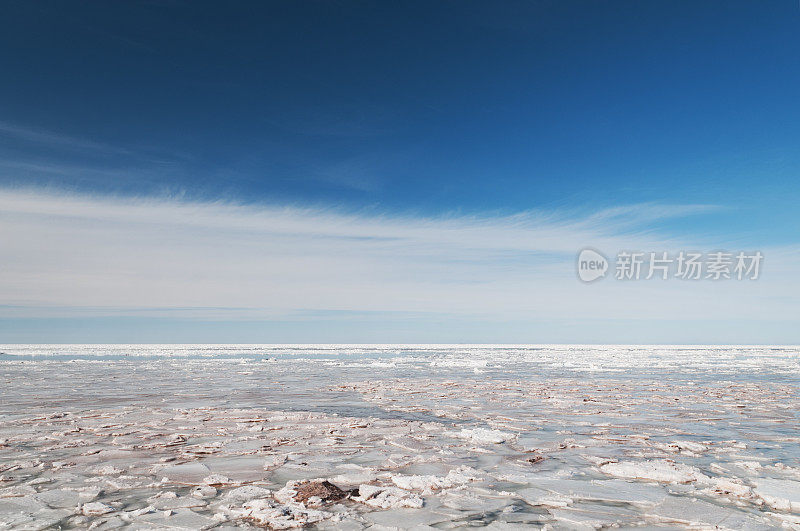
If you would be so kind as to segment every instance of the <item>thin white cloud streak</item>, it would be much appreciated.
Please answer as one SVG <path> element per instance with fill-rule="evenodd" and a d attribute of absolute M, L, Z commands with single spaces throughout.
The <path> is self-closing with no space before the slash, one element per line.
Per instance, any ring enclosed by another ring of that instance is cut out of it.
<path fill-rule="evenodd" d="M 59 147 L 72 150 L 87 151 L 94 153 L 99 152 L 103 154 L 130 154 L 131 152 L 125 149 L 97 142 L 83 138 L 51 132 L 47 130 L 25 127 L 5 122 L 0 121 L 0 135 L 10 137 L 18 140 L 35 143 L 50 147 Z"/>
<path fill-rule="evenodd" d="M 713 212 L 715 207 L 691 205 L 639 205 L 579 216 L 556 212 L 532 212 L 507 216 L 455 216 L 435 218 L 345 213 L 333 210 L 145 199 L 128 199 L 61 194 L 39 190 L 0 190 L 0 233 L 5 251 L 0 281 L 0 303 L 5 317 L 50 315 L 57 309 L 83 308 L 95 314 L 115 311 L 181 315 L 209 318 L 272 319 L 306 310 L 431 313 L 495 320 L 587 319 L 680 320 L 798 319 L 798 282 L 792 274 L 800 260 L 796 248 L 765 249 L 767 274 L 758 282 L 681 282 L 677 280 L 625 283 L 609 280 L 586 286 L 574 277 L 575 252 L 588 245 L 612 254 L 621 249 L 673 251 L 683 248 L 714 250 L 725 242 L 683 241 L 656 233 L 659 219 Z"/>
<path fill-rule="evenodd" d="M 51 218 L 108 222 L 148 230 L 148 226 L 157 225 L 182 230 L 203 229 L 312 238 L 399 240 L 415 242 L 415 247 L 426 244 L 451 245 L 466 248 L 515 251 L 574 252 L 577 247 L 590 241 L 596 244 L 616 243 L 619 233 L 628 232 L 628 243 L 638 244 L 652 241 L 637 236 L 636 232 L 648 222 L 712 211 L 714 207 L 699 205 L 637 205 L 600 212 L 578 218 L 544 212 L 532 212 L 503 216 L 457 216 L 434 218 L 373 215 L 343 214 L 333 210 L 280 207 L 246 206 L 221 202 L 188 202 L 146 199 L 117 199 L 35 192 L 6 192 L 0 192 L 0 207 L 4 213 Z"/>

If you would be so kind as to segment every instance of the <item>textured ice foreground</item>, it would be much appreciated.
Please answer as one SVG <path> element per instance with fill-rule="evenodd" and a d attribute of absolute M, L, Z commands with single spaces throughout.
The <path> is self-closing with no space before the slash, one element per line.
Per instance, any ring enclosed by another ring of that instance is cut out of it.
<path fill-rule="evenodd" d="M 279 529 L 303 526 L 332 529 L 443 528 L 485 525 L 496 528 L 590 529 L 606 527 L 762 529 L 800 527 L 800 358 L 797 347 L 700 347 L 410 346 L 64 346 L 0 345 L 0 529 L 82 528 L 191 529 L 265 526 Z"/>

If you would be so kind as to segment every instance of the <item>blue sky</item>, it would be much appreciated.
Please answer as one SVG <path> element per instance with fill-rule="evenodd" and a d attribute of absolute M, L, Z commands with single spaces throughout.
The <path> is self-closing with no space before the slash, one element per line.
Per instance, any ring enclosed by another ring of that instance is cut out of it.
<path fill-rule="evenodd" d="M 8 2 L 0 23 L 0 220 L 6 240 L 5 280 L 0 280 L 0 333 L 9 341 L 435 342 L 798 342 L 795 269 L 800 232 L 800 62 L 800 4 L 788 0 L 768 2 L 243 2 L 226 5 L 197 2 Z M 673 285 L 598 290 L 577 283 L 570 265 L 581 246 L 601 242 L 612 255 L 620 248 L 763 249 L 773 271 L 756 288 L 733 285 L 687 289 Z M 679 301 L 699 305 L 722 299 L 727 303 L 688 320 Z M 651 307 L 663 297 L 676 299 L 670 310 Z M 587 305 L 605 308 L 600 316 L 579 311 Z M 190 224 L 173 212 L 204 219 Z M 95 257 L 82 263 L 75 254 Z"/>

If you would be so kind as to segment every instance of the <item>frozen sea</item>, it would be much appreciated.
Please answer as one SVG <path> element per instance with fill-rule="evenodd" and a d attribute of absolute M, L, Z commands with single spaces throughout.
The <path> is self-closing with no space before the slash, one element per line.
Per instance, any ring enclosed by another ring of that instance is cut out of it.
<path fill-rule="evenodd" d="M 347 529 L 440 529 L 485 526 L 498 529 L 595 529 L 608 527 L 647 529 L 800 529 L 800 347 L 752 346 L 339 345 L 0 345 L 0 529 L 90 528 L 193 529 L 245 527 Z"/>

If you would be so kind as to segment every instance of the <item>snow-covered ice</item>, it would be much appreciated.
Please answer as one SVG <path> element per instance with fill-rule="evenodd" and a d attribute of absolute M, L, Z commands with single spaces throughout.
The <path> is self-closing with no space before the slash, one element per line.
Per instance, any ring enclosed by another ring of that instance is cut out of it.
<path fill-rule="evenodd" d="M 800 355 L 795 347 L 464 346 L 208 345 L 0 345 L 0 529 L 78 528 L 199 529 L 248 527 L 340 529 L 485 527 L 503 529 L 587 529 L 600 527 L 766 529 L 800 527 Z"/>

